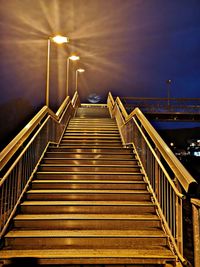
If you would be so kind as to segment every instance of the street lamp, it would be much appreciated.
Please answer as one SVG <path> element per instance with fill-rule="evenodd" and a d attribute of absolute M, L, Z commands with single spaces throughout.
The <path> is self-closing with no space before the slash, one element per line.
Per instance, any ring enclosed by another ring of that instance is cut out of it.
<path fill-rule="evenodd" d="M 46 88 L 46 97 L 45 95 L 46 101 L 46 105 L 49 106 L 49 91 L 50 75 L 50 55 L 51 41 L 58 44 L 61 44 L 69 42 L 69 38 L 64 36 L 58 35 L 57 36 L 51 37 L 48 38 L 48 42 L 47 57 L 47 71 Z"/>
<path fill-rule="evenodd" d="M 75 55 L 73 55 L 67 58 L 67 70 L 66 85 L 66 96 L 68 96 L 69 92 L 69 66 L 70 60 L 75 61 L 80 60 L 80 57 Z"/>
<path fill-rule="evenodd" d="M 170 86 L 172 81 L 171 80 L 167 80 L 166 82 L 167 88 L 167 93 L 168 103 L 168 107 L 170 104 Z"/>
<path fill-rule="evenodd" d="M 78 87 L 78 73 L 82 73 L 86 71 L 85 70 L 80 68 L 76 70 L 76 80 L 75 91 L 77 91 Z"/>

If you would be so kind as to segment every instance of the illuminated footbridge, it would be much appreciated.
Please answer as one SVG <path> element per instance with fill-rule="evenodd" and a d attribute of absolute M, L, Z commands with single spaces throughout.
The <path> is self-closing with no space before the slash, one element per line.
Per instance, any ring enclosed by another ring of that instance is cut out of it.
<path fill-rule="evenodd" d="M 197 183 L 179 161 L 170 149 L 158 134 L 139 108 L 135 108 L 129 115 L 118 96 L 115 101 L 110 92 L 105 104 L 94 104 L 81 105 L 77 91 L 72 100 L 67 97 L 56 114 L 45 105 L 29 123 L 11 142 L 0 154 L 1 179 L 0 183 L 1 219 L 1 245 L 0 258 L 3 266 L 22 266 L 26 264 L 33 266 L 143 266 L 182 266 L 188 263 L 184 254 L 183 223 L 183 200 L 195 192 Z M 194 240 L 196 265 L 199 259 L 198 236 L 199 232 L 199 199 L 192 199 L 194 215 L 194 232 L 197 238 Z"/>

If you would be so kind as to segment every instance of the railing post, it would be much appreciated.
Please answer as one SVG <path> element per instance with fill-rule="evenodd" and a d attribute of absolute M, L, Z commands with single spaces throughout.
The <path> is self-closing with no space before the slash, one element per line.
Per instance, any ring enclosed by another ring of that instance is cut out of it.
<path fill-rule="evenodd" d="M 191 199 L 192 206 L 193 222 L 193 231 L 194 249 L 194 267 L 199 267 L 200 265 L 200 200 L 195 199 Z"/>
<path fill-rule="evenodd" d="M 178 247 L 181 254 L 183 255 L 183 224 L 182 207 L 182 199 L 180 197 L 176 196 L 176 239 L 177 247 Z"/>
<path fill-rule="evenodd" d="M 160 200 L 160 189 L 159 191 L 160 185 L 159 187 L 160 181 L 160 170 L 159 165 L 157 161 L 155 161 L 155 188 L 154 188 L 157 199 Z M 155 150 L 155 151 L 158 158 L 160 159 L 160 154 L 158 150 L 157 149 L 156 147 Z"/>

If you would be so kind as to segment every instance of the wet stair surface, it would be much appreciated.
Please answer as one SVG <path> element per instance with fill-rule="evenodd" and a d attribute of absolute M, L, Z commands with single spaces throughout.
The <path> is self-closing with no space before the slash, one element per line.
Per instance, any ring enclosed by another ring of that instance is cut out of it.
<path fill-rule="evenodd" d="M 5 237 L 5 246 L 0 255 L 3 259 L 16 258 L 24 258 L 36 259 L 37 264 L 105 264 L 119 264 L 123 265 L 128 264 L 134 265 L 141 264 L 153 266 L 157 264 L 163 265 L 176 259 L 168 247 L 168 238 L 161 227 L 161 222 L 156 213 L 156 208 L 151 199 L 151 195 L 144 180 L 137 157 L 132 149 L 123 147 L 116 122 L 108 116 L 106 107 L 102 116 L 97 116 L 98 112 L 95 113 L 88 109 L 81 113 L 81 108 L 77 116 L 71 120 L 64 134 L 59 147 L 50 146 L 46 152 L 40 164 L 33 180 L 19 208 L 18 214 L 14 217 L 12 227 Z M 85 113 L 83 118 L 79 114 Z"/>

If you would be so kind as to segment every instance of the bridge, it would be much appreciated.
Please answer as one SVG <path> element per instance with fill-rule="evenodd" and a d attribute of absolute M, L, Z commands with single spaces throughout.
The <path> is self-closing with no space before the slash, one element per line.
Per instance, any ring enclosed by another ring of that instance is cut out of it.
<path fill-rule="evenodd" d="M 128 112 L 131 112 L 135 107 L 139 107 L 142 111 L 146 115 L 148 119 L 153 120 L 176 121 L 176 120 L 181 121 L 200 121 L 200 98 L 163 98 L 151 97 L 147 98 L 141 97 L 140 98 L 136 97 L 121 97 L 121 100 L 125 107 Z"/>
<path fill-rule="evenodd" d="M 68 96 L 55 114 L 48 106 L 44 106 L 0 154 L 0 205 L 1 224 L 0 229 L 1 244 L 0 257 L 2 266 L 22 266 L 26 264 L 33 266 L 115 266 L 182 266 L 187 265 L 188 261 L 184 254 L 183 209 L 183 200 L 194 194 L 197 183 L 158 134 L 141 110 L 137 107 L 128 114 L 125 107 L 119 97 L 114 100 L 112 94 L 108 93 L 107 104 L 89 104 L 85 105 L 80 103 L 78 92 L 76 92 L 71 100 Z M 200 200 L 195 198 L 190 201 L 193 208 L 193 215 L 195 267 L 200 266 L 200 249 L 199 244 L 200 222 L 199 218 L 200 208 Z"/>

